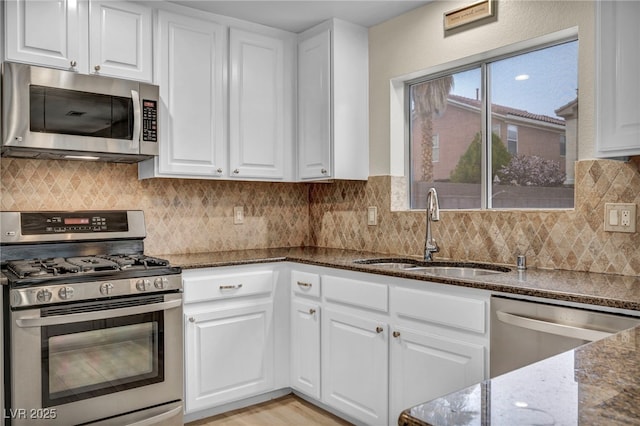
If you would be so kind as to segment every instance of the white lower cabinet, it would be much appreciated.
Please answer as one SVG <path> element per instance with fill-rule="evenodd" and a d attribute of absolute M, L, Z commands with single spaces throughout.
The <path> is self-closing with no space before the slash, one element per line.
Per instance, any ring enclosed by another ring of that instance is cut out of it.
<path fill-rule="evenodd" d="M 486 378 L 488 351 L 489 292 L 479 290 L 309 265 L 275 264 L 271 266 L 256 265 L 183 271 L 185 294 L 185 404 L 187 416 L 201 415 L 203 411 L 255 397 L 290 388 L 353 422 L 374 425 L 394 424 L 403 410 L 479 382 Z"/>
<path fill-rule="evenodd" d="M 273 371 L 273 335 L 270 328 L 273 309 L 272 302 L 251 303 L 244 307 L 214 310 L 185 316 L 186 332 L 185 336 L 188 355 L 185 362 L 186 366 L 187 385 L 185 402 L 187 412 L 200 410 L 271 390 L 274 382 Z"/>
<path fill-rule="evenodd" d="M 403 410 L 479 382 L 484 379 L 484 347 L 481 345 L 469 343 L 428 333 L 421 333 L 404 327 L 394 327 L 390 349 L 391 370 L 390 395 L 390 413 L 389 424 L 396 424 L 398 417 Z"/>
<path fill-rule="evenodd" d="M 322 344 L 323 375 L 322 373 L 323 401 L 329 405 L 365 423 L 378 425 L 386 423 L 388 415 L 388 328 L 386 323 L 368 318 L 364 314 L 356 315 L 342 312 L 337 308 L 325 308 L 323 317 Z"/>
<path fill-rule="evenodd" d="M 268 266 L 260 267 L 212 268 L 183 271 L 184 288 L 185 366 L 185 413 L 189 414 L 227 404 L 274 390 L 276 386 L 276 349 L 277 329 L 287 325 L 279 321 L 274 309 L 282 300 L 276 301 L 278 271 Z M 283 342 L 288 346 L 288 339 Z"/>
<path fill-rule="evenodd" d="M 320 400 L 320 390 L 320 316 L 321 312 L 319 304 L 303 300 L 292 299 L 291 332 L 291 387 L 302 392 L 311 397 Z"/>

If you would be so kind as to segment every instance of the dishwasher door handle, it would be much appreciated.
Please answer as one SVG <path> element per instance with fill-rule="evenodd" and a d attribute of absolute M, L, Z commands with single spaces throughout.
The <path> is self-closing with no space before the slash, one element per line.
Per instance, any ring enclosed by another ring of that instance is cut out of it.
<path fill-rule="evenodd" d="M 595 341 L 613 335 L 614 333 L 578 327 L 552 322 L 516 315 L 502 311 L 495 311 L 499 320 L 507 324 L 523 328 L 556 335 L 588 341 Z"/>

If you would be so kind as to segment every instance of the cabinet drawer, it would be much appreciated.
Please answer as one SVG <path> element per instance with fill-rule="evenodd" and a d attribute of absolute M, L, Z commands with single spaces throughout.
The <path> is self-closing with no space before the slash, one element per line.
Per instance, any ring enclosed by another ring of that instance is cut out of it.
<path fill-rule="evenodd" d="M 356 306 L 375 310 L 383 312 L 388 312 L 388 294 L 387 285 L 331 276 L 322 276 L 323 288 L 323 293 L 326 299 Z"/>
<path fill-rule="evenodd" d="M 298 295 L 303 295 L 315 297 L 320 297 L 320 276 L 316 274 L 298 271 L 293 270 L 291 274 L 291 288 L 293 292 Z"/>
<path fill-rule="evenodd" d="M 403 288 L 393 288 L 391 296 L 393 310 L 397 312 L 398 316 L 421 320 L 479 333 L 485 333 L 486 325 L 486 304 L 483 300 L 426 291 Z"/>
<path fill-rule="evenodd" d="M 246 272 L 234 274 L 214 275 L 199 277 L 184 278 L 184 303 L 188 303 L 199 302 L 209 300 L 221 299 L 271 293 L 273 289 L 273 271 L 258 271 L 248 273 Z"/>

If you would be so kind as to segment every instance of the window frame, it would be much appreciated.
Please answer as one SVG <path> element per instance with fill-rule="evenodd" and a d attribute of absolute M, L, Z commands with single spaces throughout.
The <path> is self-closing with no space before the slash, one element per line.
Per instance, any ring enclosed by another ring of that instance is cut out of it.
<path fill-rule="evenodd" d="M 413 172 L 412 167 L 411 144 L 411 86 L 480 67 L 481 77 L 480 91 L 481 109 L 481 134 L 482 138 L 481 171 L 481 192 L 480 197 L 481 205 L 479 209 L 464 209 L 474 211 L 497 210 L 522 210 L 522 207 L 496 208 L 492 207 L 492 170 L 488 160 L 491 156 L 491 134 L 492 130 L 491 115 L 491 90 L 490 83 L 491 79 L 489 65 L 491 63 L 536 51 L 575 41 L 579 42 L 578 28 L 574 27 L 485 52 L 418 72 L 414 72 L 403 78 L 392 80 L 392 93 L 395 82 L 396 90 L 400 89 L 402 93 L 403 105 L 402 109 L 403 113 L 404 167 L 405 171 L 404 175 L 407 181 L 406 202 L 410 210 L 425 210 L 411 208 L 411 177 Z M 537 208 L 527 208 L 527 210 L 567 210 L 567 208 L 552 208 L 541 207 Z M 580 58 L 578 52 L 578 63 Z"/>

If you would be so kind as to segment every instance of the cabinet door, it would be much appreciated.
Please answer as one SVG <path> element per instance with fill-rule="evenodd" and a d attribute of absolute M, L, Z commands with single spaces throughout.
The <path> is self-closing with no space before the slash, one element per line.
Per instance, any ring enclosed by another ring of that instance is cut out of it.
<path fill-rule="evenodd" d="M 331 176 L 331 145 L 332 141 L 331 128 L 331 112 L 330 31 L 326 30 L 318 34 L 299 42 L 298 49 L 298 123 L 299 129 L 298 133 L 299 153 L 298 162 L 299 178 L 303 180 L 308 179 L 326 178 Z"/>
<path fill-rule="evenodd" d="M 90 6 L 90 42 L 89 47 L 90 53 L 89 72 L 105 75 L 139 80 L 148 82 L 152 82 L 152 10 L 147 7 L 129 2 L 99 1 L 91 1 Z"/>
<path fill-rule="evenodd" d="M 78 64 L 86 63 L 87 31 L 86 3 L 81 1 L 67 0 L 35 1 L 21 0 L 6 0 L 5 16 L 6 56 L 9 61 L 24 62 L 65 69 L 75 69 Z"/>
<path fill-rule="evenodd" d="M 428 333 L 420 333 L 404 328 L 395 327 L 391 342 L 390 405 L 389 422 L 395 424 L 401 412 L 405 409 L 436 398 L 479 382 L 484 379 L 484 357 L 485 352 L 483 346 L 459 341 Z"/>
<path fill-rule="evenodd" d="M 640 27 L 637 22 L 640 15 L 640 2 L 632 1 L 596 1 L 597 19 L 597 71 L 596 98 L 597 115 L 596 119 L 597 133 L 596 155 L 602 157 L 610 157 L 630 155 L 640 155 L 640 83 L 640 54 L 639 50 L 640 38 Z"/>
<path fill-rule="evenodd" d="M 283 179 L 285 171 L 285 123 L 284 100 L 285 93 L 284 70 L 284 40 L 232 28 L 230 32 L 230 126 L 229 132 L 230 148 L 230 177 Z"/>
<path fill-rule="evenodd" d="M 293 299 L 292 304 L 291 329 L 291 386 L 313 398 L 320 400 L 320 308 L 318 304 Z"/>
<path fill-rule="evenodd" d="M 326 307 L 323 314 L 322 333 L 322 388 L 323 402 L 351 416 L 368 424 L 386 424 L 388 415 L 388 330 L 386 324 L 367 318 L 346 313 Z"/>
<path fill-rule="evenodd" d="M 225 127 L 224 106 L 226 101 L 223 76 L 223 72 L 226 62 L 226 28 L 215 23 L 165 12 L 158 11 L 158 78 L 161 101 L 159 114 L 160 126 L 160 141 L 158 161 L 158 172 L 170 175 L 203 176 L 212 177 L 224 174 L 225 142 Z"/>
<path fill-rule="evenodd" d="M 208 408 L 272 390 L 274 382 L 274 353 L 272 322 L 273 305 L 270 301 L 232 309 L 222 309 L 185 316 L 185 411 L 188 413 Z"/>

